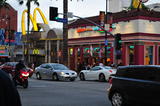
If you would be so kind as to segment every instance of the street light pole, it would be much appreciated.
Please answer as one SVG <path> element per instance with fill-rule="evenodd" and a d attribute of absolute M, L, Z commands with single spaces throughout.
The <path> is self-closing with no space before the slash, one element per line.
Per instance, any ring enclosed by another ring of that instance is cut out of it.
<path fill-rule="evenodd" d="M 107 49 L 108 45 L 107 34 L 108 34 L 106 30 L 105 33 L 105 65 L 109 65 L 107 63 L 107 55 L 108 57 Z M 108 6 L 108 0 L 106 0 L 106 12 L 104 25 L 106 22 L 106 28 L 107 26 L 107 18 Z"/>
<path fill-rule="evenodd" d="M 64 63 L 67 67 L 68 65 L 68 23 L 63 23 L 63 48 L 62 46 L 63 50 L 63 53 L 62 51 L 63 57 L 63 65 Z M 63 18 L 68 19 L 68 16 L 64 14 L 67 14 L 68 12 L 68 0 L 63 0 L 63 14 L 64 12 Z"/>

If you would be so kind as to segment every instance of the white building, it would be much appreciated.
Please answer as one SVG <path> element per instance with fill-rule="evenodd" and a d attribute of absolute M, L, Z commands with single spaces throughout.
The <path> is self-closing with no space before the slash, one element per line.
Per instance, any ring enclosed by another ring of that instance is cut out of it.
<path fill-rule="evenodd" d="M 132 0 L 108 0 L 108 11 L 111 12 L 116 13 L 114 12 L 119 12 L 123 10 L 128 8 L 129 7 L 130 7 Z M 151 9 L 153 9 L 155 11 L 160 11 L 160 3 L 155 3 L 153 4 L 145 5 Z"/>
<path fill-rule="evenodd" d="M 111 12 L 116 13 L 114 12 L 119 12 L 125 9 L 126 8 L 128 8 L 131 4 L 131 0 L 108 0 L 108 11 Z"/>
<path fill-rule="evenodd" d="M 151 4 L 146 6 L 148 7 L 152 10 L 153 9 L 155 11 L 159 11 L 160 13 L 160 3 L 154 3 L 156 4 Z"/>

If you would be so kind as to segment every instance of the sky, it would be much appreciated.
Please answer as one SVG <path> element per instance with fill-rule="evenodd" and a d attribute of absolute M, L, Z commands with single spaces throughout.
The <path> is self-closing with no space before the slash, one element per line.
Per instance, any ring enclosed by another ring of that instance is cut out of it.
<path fill-rule="evenodd" d="M 95 16 L 99 14 L 99 11 L 105 11 L 106 9 L 105 4 L 106 4 L 105 0 L 72 0 L 68 0 L 68 10 L 69 12 L 73 12 L 73 14 L 82 17 L 86 17 Z M 63 13 L 63 0 L 39 0 L 40 5 L 39 7 L 42 11 L 46 17 L 49 22 L 49 26 L 52 28 L 62 28 L 62 23 L 60 23 L 53 21 L 49 21 L 49 7 L 58 7 L 58 13 Z M 8 0 L 8 3 L 14 8 L 18 11 L 18 31 L 21 31 L 21 19 L 23 10 L 27 8 L 26 7 L 25 2 L 22 6 L 18 4 L 19 3 L 15 0 Z M 145 4 L 160 3 L 160 0 L 150 0 Z M 39 14 L 37 14 L 38 22 L 43 22 Z M 32 8 L 31 12 L 33 15 L 33 11 L 36 6 L 32 3 Z M 59 17 L 62 17 L 60 14 Z M 124 0 L 123 0 L 124 2 L 126 1 Z"/>

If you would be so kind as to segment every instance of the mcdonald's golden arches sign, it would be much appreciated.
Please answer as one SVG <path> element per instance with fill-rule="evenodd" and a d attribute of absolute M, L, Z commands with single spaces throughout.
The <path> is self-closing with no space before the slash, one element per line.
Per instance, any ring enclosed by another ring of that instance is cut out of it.
<path fill-rule="evenodd" d="M 37 10 L 40 14 L 43 20 L 44 24 L 48 24 L 48 22 L 46 18 L 42 12 L 39 8 L 35 8 L 34 10 L 33 17 L 32 16 L 30 13 L 29 17 L 31 21 L 33 26 L 33 30 L 36 31 L 38 31 L 38 29 L 36 17 L 36 12 Z M 21 26 L 22 28 L 22 35 L 26 35 L 26 31 L 25 22 L 25 14 L 26 12 L 27 14 L 28 10 L 24 10 L 22 14 Z"/>

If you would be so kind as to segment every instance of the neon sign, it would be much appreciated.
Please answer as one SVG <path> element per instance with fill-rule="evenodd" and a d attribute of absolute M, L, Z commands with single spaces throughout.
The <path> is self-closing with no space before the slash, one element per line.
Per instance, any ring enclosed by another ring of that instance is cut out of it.
<path fill-rule="evenodd" d="M 105 33 L 106 32 L 98 27 L 94 27 L 92 28 L 81 28 L 77 29 L 77 33 L 81 33 L 91 31 L 97 31 L 101 33 Z M 111 28 L 107 31 L 111 32 L 112 30 L 112 28 Z"/>
<path fill-rule="evenodd" d="M 104 32 L 106 32 L 98 27 L 94 27 L 92 28 L 81 28 L 77 29 L 77 33 L 80 33 L 90 31 L 95 31 Z"/>

